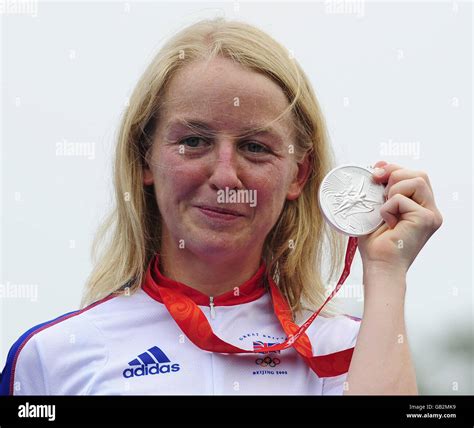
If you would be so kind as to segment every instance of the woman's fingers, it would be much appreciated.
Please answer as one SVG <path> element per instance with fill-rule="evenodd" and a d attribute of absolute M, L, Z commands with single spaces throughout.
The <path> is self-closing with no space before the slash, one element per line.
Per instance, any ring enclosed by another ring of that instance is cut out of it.
<path fill-rule="evenodd" d="M 442 217 L 435 203 L 434 196 L 428 175 L 423 171 L 409 170 L 395 164 L 388 164 L 384 161 L 378 161 L 374 166 L 376 170 L 373 176 L 374 181 L 379 183 L 386 184 L 385 193 L 387 200 L 381 207 L 381 215 L 389 226 L 393 228 L 397 223 L 402 214 L 415 211 L 426 225 L 431 225 L 436 230 L 442 223 Z"/>
<path fill-rule="evenodd" d="M 416 214 L 417 222 L 421 222 L 422 226 L 427 229 L 432 233 L 440 227 L 442 223 L 442 217 L 435 212 L 418 204 L 413 200 L 408 197 L 401 194 L 396 194 L 388 200 L 381 206 L 380 211 L 381 216 L 390 228 L 394 228 L 400 219 L 404 217 L 403 215 L 411 213 Z"/>
<path fill-rule="evenodd" d="M 427 174 L 423 171 L 418 171 L 406 169 L 398 165 L 394 164 L 388 164 L 382 165 L 381 163 L 385 161 L 378 161 L 374 166 L 379 169 L 373 176 L 374 181 L 378 183 L 387 183 L 386 186 L 389 189 L 393 185 L 402 180 L 407 179 L 413 178 L 420 177 L 424 179 L 428 185 L 431 191 L 432 191 L 431 183 Z M 384 171 L 380 171 L 381 168 Z"/>
<path fill-rule="evenodd" d="M 389 187 L 386 187 L 386 191 L 387 199 L 389 199 L 396 194 L 401 194 L 411 199 L 420 205 L 431 210 L 437 210 L 434 200 L 433 194 L 427 182 L 419 176 L 406 179 L 397 182 Z"/>
<path fill-rule="evenodd" d="M 393 229 L 399 221 L 402 214 L 415 211 L 418 209 L 418 205 L 414 201 L 403 195 L 396 195 L 389 199 L 381 206 L 380 210 L 380 214 L 389 227 Z"/>
<path fill-rule="evenodd" d="M 402 169 L 397 169 L 393 171 L 390 175 L 387 185 L 388 191 L 389 191 L 391 187 L 400 181 L 419 177 L 425 181 L 429 188 L 432 193 L 432 187 L 428 175 L 423 171 L 418 171 L 406 169 Z"/>
<path fill-rule="evenodd" d="M 388 164 L 384 161 L 379 161 L 374 165 L 375 169 L 373 176 L 374 181 L 378 183 L 387 183 L 388 180 L 390 176 L 394 171 L 400 169 L 404 169 L 400 166 L 395 164 Z"/>
<path fill-rule="evenodd" d="M 386 161 L 378 161 L 374 166 L 374 168 L 381 168 L 388 164 Z"/>

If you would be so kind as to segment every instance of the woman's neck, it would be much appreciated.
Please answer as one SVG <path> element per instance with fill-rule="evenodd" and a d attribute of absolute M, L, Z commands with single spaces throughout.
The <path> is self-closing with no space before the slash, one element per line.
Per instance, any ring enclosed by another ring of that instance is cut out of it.
<path fill-rule="evenodd" d="M 204 294 L 210 296 L 218 296 L 243 284 L 255 274 L 260 266 L 261 262 L 261 251 L 245 251 L 245 254 L 196 254 L 186 249 L 180 249 L 175 246 L 163 245 L 160 255 L 160 270 L 163 275 L 173 280 L 184 284 L 199 291 Z"/>

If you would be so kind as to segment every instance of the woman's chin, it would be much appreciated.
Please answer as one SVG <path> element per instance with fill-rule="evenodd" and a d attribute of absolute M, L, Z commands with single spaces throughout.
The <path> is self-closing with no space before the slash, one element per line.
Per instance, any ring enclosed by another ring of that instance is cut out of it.
<path fill-rule="evenodd" d="M 240 239 L 234 235 L 224 234 L 217 234 L 220 236 L 212 236 L 209 232 L 206 236 L 196 237 L 196 239 L 191 239 L 188 247 L 194 254 L 201 254 L 206 257 L 215 256 L 218 258 L 226 258 L 227 255 L 233 257 L 234 257 L 241 252 L 246 251 L 248 252 L 248 248 L 256 246 L 246 240 Z"/>

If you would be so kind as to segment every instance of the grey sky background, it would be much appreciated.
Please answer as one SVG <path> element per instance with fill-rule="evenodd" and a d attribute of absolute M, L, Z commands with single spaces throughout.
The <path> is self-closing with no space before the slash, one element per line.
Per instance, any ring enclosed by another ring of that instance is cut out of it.
<path fill-rule="evenodd" d="M 424 170 L 429 174 L 445 224 L 429 241 L 409 270 L 406 309 L 408 334 L 417 369 L 421 394 L 473 394 L 472 189 L 472 4 L 468 2 L 364 2 L 360 1 L 278 2 L 109 2 L 33 2 L 30 10 L 20 14 L 1 10 L 1 199 L 0 365 L 3 370 L 7 352 L 15 340 L 30 327 L 78 308 L 83 285 L 91 269 L 90 248 L 97 227 L 112 203 L 111 164 L 120 117 L 135 83 L 166 37 L 201 18 L 224 16 L 254 24 L 281 42 L 299 61 L 312 82 L 325 115 L 338 163 L 372 164 L 381 159 L 413 169 Z M 356 255 L 351 274 L 337 299 L 351 314 L 363 314 L 361 260 Z M 91 150 L 67 156 L 60 150 L 69 143 L 82 143 Z M 15 296 L 12 290 L 29 289 L 27 296 Z"/>

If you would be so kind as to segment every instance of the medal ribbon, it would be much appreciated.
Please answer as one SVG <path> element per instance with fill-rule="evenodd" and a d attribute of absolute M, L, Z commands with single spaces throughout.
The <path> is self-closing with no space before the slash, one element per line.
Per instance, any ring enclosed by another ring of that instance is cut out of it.
<path fill-rule="evenodd" d="M 242 349 L 226 342 L 213 333 L 212 328 L 203 312 L 193 300 L 175 289 L 161 286 L 157 283 L 156 288 L 162 300 L 169 312 L 180 328 L 193 343 L 200 348 L 207 351 L 221 353 L 257 353 L 277 351 L 292 347 L 296 350 L 309 366 L 320 378 L 336 376 L 347 372 L 352 358 L 354 347 L 325 355 L 313 356 L 311 343 L 305 332 L 330 299 L 331 300 L 341 287 L 350 272 L 350 268 L 357 246 L 357 237 L 349 237 L 345 258 L 345 267 L 335 288 L 316 312 L 311 315 L 300 327 L 292 321 L 292 313 L 286 300 L 272 278 L 268 275 L 269 284 L 275 313 L 288 339 L 281 344 L 259 348 L 258 351 Z"/>

